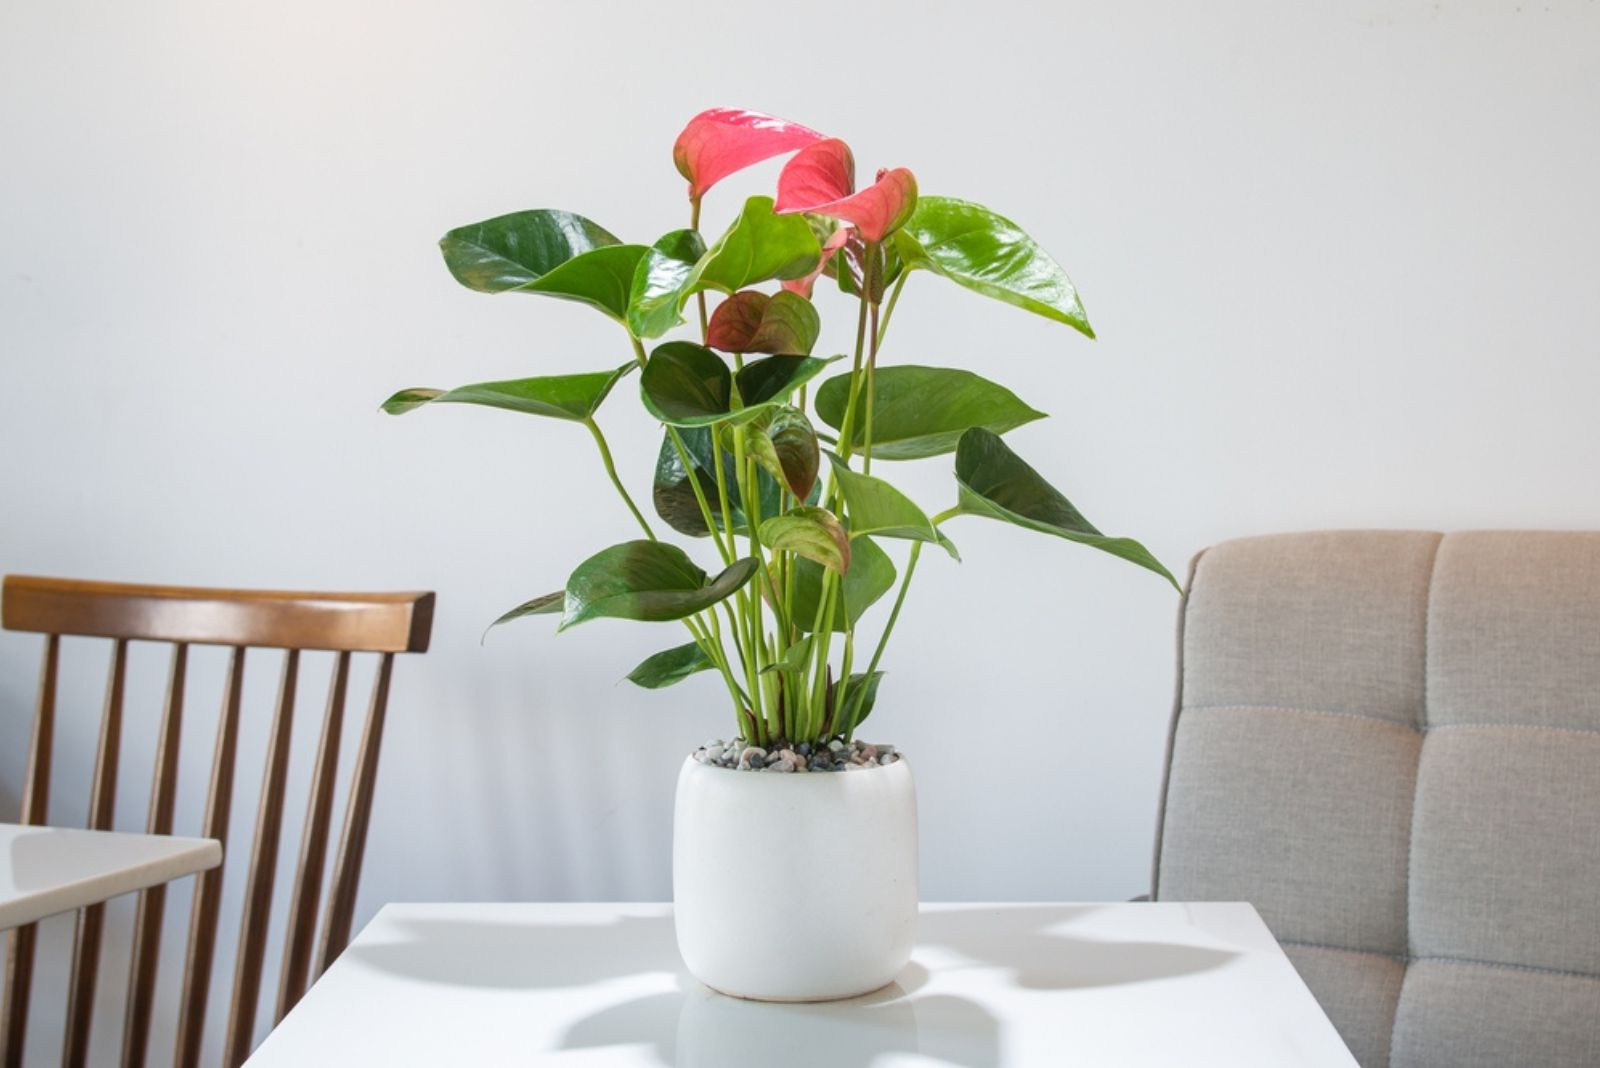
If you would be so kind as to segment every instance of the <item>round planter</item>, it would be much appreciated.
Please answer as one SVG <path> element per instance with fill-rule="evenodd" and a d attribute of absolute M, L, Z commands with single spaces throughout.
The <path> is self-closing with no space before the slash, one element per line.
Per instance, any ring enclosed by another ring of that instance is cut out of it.
<path fill-rule="evenodd" d="M 680 952 L 689 971 L 709 988 L 737 997 L 775 1001 L 824 1001 L 859 996 L 889 984 L 907 963 L 914 943 L 917 915 L 917 826 L 914 782 L 906 760 L 860 771 L 789 774 L 732 770 L 698 763 L 691 756 L 681 768 L 676 794 L 673 867 L 675 925 Z"/>

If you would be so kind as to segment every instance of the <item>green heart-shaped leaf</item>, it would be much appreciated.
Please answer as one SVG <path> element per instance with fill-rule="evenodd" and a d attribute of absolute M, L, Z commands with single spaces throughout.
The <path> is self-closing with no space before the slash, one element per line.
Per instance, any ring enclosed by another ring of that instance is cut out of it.
<path fill-rule="evenodd" d="M 1176 588 L 1180 588 L 1171 573 L 1139 542 L 1126 538 L 1111 538 L 1100 533 L 1068 500 L 1006 446 L 998 436 L 980 427 L 963 434 L 956 451 L 955 472 L 959 487 L 959 503 L 963 514 L 985 516 L 1099 549 L 1163 576 Z"/>
<path fill-rule="evenodd" d="M 695 537 L 708 536 L 708 531 L 691 483 L 669 434 L 664 435 L 657 462 L 653 486 L 653 503 L 658 514 L 676 531 Z M 723 526 L 715 477 L 711 428 L 689 427 L 678 431 L 714 517 Z M 758 496 L 762 517 L 777 515 L 781 509 L 779 484 L 763 470 L 757 470 Z M 728 484 L 731 529 L 737 534 L 748 533 L 743 501 L 736 481 L 729 477 Z M 724 472 L 733 472 L 735 464 L 733 455 L 723 449 Z"/>
<path fill-rule="evenodd" d="M 755 290 L 742 290 L 725 299 L 713 312 L 708 325 L 707 345 L 723 351 L 746 354 L 758 353 L 810 355 L 820 331 L 820 317 L 811 301 L 787 290 L 771 295 Z"/>
<path fill-rule="evenodd" d="M 591 417 L 618 381 L 637 365 L 630 363 L 613 371 L 480 383 L 443 391 L 431 389 L 411 389 L 398 392 L 381 405 L 384 411 L 397 416 L 431 403 L 466 403 L 573 421 L 581 421 Z"/>
<path fill-rule="evenodd" d="M 869 534 L 928 542 L 941 545 L 955 558 L 960 559 L 954 547 L 937 529 L 926 514 L 913 502 L 897 489 L 882 479 L 850 471 L 842 461 L 830 456 L 834 463 L 834 477 L 844 498 L 852 539 Z"/>
<path fill-rule="evenodd" d="M 617 239 L 585 218 L 564 212 L 535 211 L 512 214 L 451 231 L 439 242 L 448 267 L 460 283 L 478 291 L 495 293 L 512 291 L 538 293 L 588 304 L 624 322 L 635 270 L 647 251 L 643 246 L 618 244 Z"/>
<path fill-rule="evenodd" d="M 515 289 L 536 281 L 568 260 L 599 248 L 620 245 L 620 240 L 584 216 L 558 210 L 532 210 L 509 214 L 449 231 L 439 242 L 448 270 L 464 286 L 481 292 L 496 293 Z"/>
<path fill-rule="evenodd" d="M 798 215 L 774 215 L 772 197 L 758 196 L 748 198 L 738 219 L 696 264 L 680 293 L 679 309 L 696 291 L 712 289 L 731 294 L 754 284 L 773 279 L 787 280 L 803 277 L 814 267 L 821 255 L 820 243 L 804 218 Z"/>
<path fill-rule="evenodd" d="M 706 427 L 722 421 L 745 422 L 765 409 L 781 404 L 794 390 L 818 374 L 831 361 L 802 356 L 772 356 L 749 364 L 734 376 L 721 356 L 706 347 L 687 341 L 670 341 L 658 346 L 649 356 L 641 376 L 641 393 L 644 406 L 659 421 L 676 427 Z M 743 404 L 736 406 L 734 397 L 735 382 Z"/>
<path fill-rule="evenodd" d="M 730 417 L 733 403 L 733 375 L 722 358 L 704 346 L 683 341 L 660 344 L 650 355 L 641 374 L 641 390 L 644 407 L 664 424 L 683 427 L 704 426 Z"/>
<path fill-rule="evenodd" d="M 636 540 L 608 547 L 580 564 L 569 577 L 565 591 L 565 608 L 558 630 L 564 630 L 588 620 L 602 617 L 654 622 L 681 619 L 719 603 L 746 583 L 760 566 L 755 557 L 738 560 L 712 579 L 679 548 L 656 541 Z"/>
<path fill-rule="evenodd" d="M 877 460 L 910 460 L 954 452 L 961 434 L 974 426 L 1001 434 L 1044 416 L 1003 387 L 965 370 L 911 365 L 898 365 L 875 370 L 872 459 Z M 825 424 L 841 430 L 849 395 L 850 375 L 839 375 L 823 383 L 816 392 L 816 411 Z M 865 439 L 864 398 L 858 398 L 853 447 L 861 450 Z"/>
<path fill-rule="evenodd" d="M 678 230 L 667 233 L 651 247 L 637 265 L 632 283 L 627 314 L 627 325 L 634 336 L 642 339 L 659 337 L 681 323 L 681 291 L 697 263 L 706 251 L 702 238 L 695 230 Z"/>
<path fill-rule="evenodd" d="M 891 238 L 907 269 L 925 268 L 972 290 L 1066 324 L 1091 338 L 1095 336 L 1073 285 L 1061 266 L 1011 221 L 979 205 L 953 198 L 922 196 L 907 224 Z"/>
<path fill-rule="evenodd" d="M 817 376 L 831 363 L 843 357 L 836 356 L 825 359 L 793 355 L 775 355 L 748 364 L 738 372 L 736 378 L 739 394 L 746 409 L 784 401 L 797 389 Z"/>
<path fill-rule="evenodd" d="M 695 641 L 656 653 L 645 659 L 627 676 L 628 680 L 643 688 L 658 689 L 673 685 L 699 672 L 711 669 L 715 666 Z"/>
<path fill-rule="evenodd" d="M 791 552 L 841 574 L 847 574 L 851 561 L 851 541 L 849 535 L 836 516 L 822 507 L 802 506 L 763 522 L 759 529 L 759 541 L 771 549 Z"/>
<path fill-rule="evenodd" d="M 897 571 L 887 554 L 868 536 L 852 540 L 850 567 L 839 581 L 843 603 L 837 601 L 832 630 L 842 632 L 853 626 L 871 606 L 893 587 Z M 802 558 L 794 562 L 794 593 L 790 605 L 790 619 L 803 631 L 811 630 L 817 615 L 824 570 L 822 565 Z"/>
<path fill-rule="evenodd" d="M 744 426 L 747 450 L 764 469 L 788 488 L 797 500 L 807 500 L 816 483 L 820 464 L 820 447 L 812 424 L 799 409 L 787 406 L 765 408 Z"/>

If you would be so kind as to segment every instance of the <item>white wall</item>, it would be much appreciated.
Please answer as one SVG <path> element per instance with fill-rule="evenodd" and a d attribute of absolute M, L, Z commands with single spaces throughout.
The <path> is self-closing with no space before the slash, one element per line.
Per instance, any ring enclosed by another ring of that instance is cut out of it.
<path fill-rule="evenodd" d="M 863 169 L 908 164 L 925 190 L 979 199 L 1018 220 L 1069 266 L 1102 338 L 1096 343 L 922 275 L 907 290 L 885 358 L 973 365 L 1056 417 L 1011 439 L 1106 530 L 1140 536 L 1176 570 L 1199 548 L 1228 536 L 1320 526 L 1600 527 L 1600 368 L 1593 324 L 1600 236 L 1600 7 L 1591 2 L 1092 3 L 532 4 L 484 1 L 446 4 L 8 3 L 0 14 L 0 570 L 190 584 L 437 589 L 434 650 L 401 664 L 358 920 L 387 900 L 661 898 L 669 894 L 670 792 L 678 756 L 728 719 L 710 676 L 655 695 L 616 682 L 641 657 L 680 638 L 676 632 L 602 621 L 555 638 L 538 622 L 478 638 L 501 609 L 558 585 L 573 562 L 632 532 L 580 430 L 482 410 L 436 410 L 393 421 L 374 409 L 392 389 L 612 366 L 628 357 L 615 328 L 577 305 L 467 293 L 442 270 L 433 242 L 448 227 L 522 207 L 568 206 L 637 241 L 684 223 L 685 203 L 668 151 L 682 120 L 713 103 L 768 109 L 850 139 Z M 967 563 L 928 558 L 914 587 L 872 729 L 912 754 L 921 787 L 925 896 L 935 899 L 1121 898 L 1145 889 L 1171 683 L 1174 595 L 1151 576 L 1097 554 L 976 519 L 951 525 Z M 0 819 L 14 818 L 39 645 L 0 635 Z M 80 821 L 104 651 L 76 645 L 55 818 Z M 646 495 L 655 436 L 629 395 L 603 411 L 633 489 Z M 219 666 L 195 677 L 185 800 L 200 796 Z M 275 664 L 259 660 L 243 768 L 256 769 Z M 149 746 L 132 745 L 119 823 L 140 824 Z M 712 194 L 712 226 L 776 174 L 771 165 Z M 945 465 L 906 475 L 930 511 L 951 499 Z M 153 717 L 161 664 L 139 661 Z M 842 346 L 849 312 L 836 302 L 831 327 Z"/>

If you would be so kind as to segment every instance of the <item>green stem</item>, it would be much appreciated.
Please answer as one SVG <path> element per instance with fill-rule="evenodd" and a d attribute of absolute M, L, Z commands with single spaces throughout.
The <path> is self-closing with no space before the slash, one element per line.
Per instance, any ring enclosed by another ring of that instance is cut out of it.
<path fill-rule="evenodd" d="M 591 418 L 584 418 L 583 423 L 588 428 L 598 447 L 607 475 L 619 494 L 649 540 L 658 541 L 657 537 L 621 481 L 616 469 L 608 444 L 597 423 Z"/>
<path fill-rule="evenodd" d="M 876 670 L 902 608 L 910 584 L 916 569 L 923 542 L 913 542 L 910 551 L 905 571 L 892 609 L 868 666 L 867 674 Z"/>
<path fill-rule="evenodd" d="M 881 347 L 887 329 L 900 295 L 910 274 L 909 270 L 903 270 L 896 282 L 885 307 L 876 335 L 877 344 Z"/>
<path fill-rule="evenodd" d="M 704 290 L 699 290 L 696 295 L 699 323 L 703 343 L 708 334 L 708 320 L 705 294 Z M 691 229 L 698 232 L 700 219 L 701 201 L 700 197 L 691 197 Z"/>
<path fill-rule="evenodd" d="M 879 306 L 874 302 L 871 306 L 871 346 L 866 366 L 865 384 L 866 398 L 863 443 L 863 474 L 870 474 L 873 442 L 873 421 L 875 401 L 875 368 L 881 334 L 878 325 Z"/>

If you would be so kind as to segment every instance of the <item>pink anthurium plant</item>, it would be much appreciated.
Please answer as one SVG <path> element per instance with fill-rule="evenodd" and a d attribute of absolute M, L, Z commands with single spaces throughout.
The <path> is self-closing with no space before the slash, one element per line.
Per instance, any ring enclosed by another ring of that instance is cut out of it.
<path fill-rule="evenodd" d="M 627 336 L 629 361 L 598 370 L 396 393 L 382 407 L 395 415 L 432 403 L 469 403 L 579 423 L 591 434 L 610 480 L 643 536 L 604 548 L 575 567 L 561 590 L 528 600 L 495 622 L 542 614 L 560 615 L 558 630 L 603 617 L 678 624 L 690 640 L 647 658 L 627 678 L 644 688 L 663 688 L 705 671 L 718 677 L 730 700 L 740 736 L 757 745 L 849 739 L 873 709 L 886 648 L 925 544 L 960 559 L 943 526 L 957 516 L 983 516 L 1102 550 L 1176 582 L 1138 541 L 1104 535 L 1000 437 L 1043 416 L 1002 386 L 963 369 L 884 362 L 885 342 L 900 293 L 917 271 L 1094 335 L 1074 287 L 1058 264 L 1010 220 L 970 201 L 920 194 L 911 170 L 892 167 L 858 189 L 853 153 L 844 142 L 795 123 L 750 111 L 713 108 L 694 117 L 677 138 L 672 156 L 688 187 L 690 224 L 647 245 L 625 243 L 589 219 L 562 210 L 524 210 L 450 231 L 439 244 L 455 280 L 481 293 L 532 292 L 587 304 L 615 321 Z M 663 426 L 649 519 L 622 482 L 595 414 L 619 381 L 637 369 L 642 407 Z M 789 153 L 773 197 L 751 196 L 722 235 L 708 245 L 700 230 L 701 202 L 719 181 L 753 164 Z M 881 476 L 886 465 L 954 454 L 955 505 L 931 515 Z M 816 381 L 847 356 L 817 356 L 823 320 L 812 296 L 821 277 L 832 278 L 848 300 L 849 367 Z M 666 531 L 707 543 L 716 558 L 707 572 Z M 693 339 L 670 338 L 694 304 Z M 890 546 L 908 544 L 898 570 Z M 871 611 L 894 590 L 886 612 Z M 708 315 L 708 292 L 722 295 Z"/>

